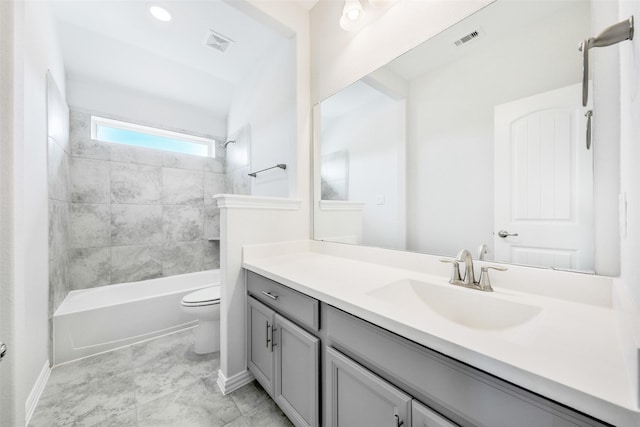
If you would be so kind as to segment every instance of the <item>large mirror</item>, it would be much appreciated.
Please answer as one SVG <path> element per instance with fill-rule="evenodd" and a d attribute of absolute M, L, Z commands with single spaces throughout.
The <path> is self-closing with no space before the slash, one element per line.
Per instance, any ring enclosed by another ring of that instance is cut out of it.
<path fill-rule="evenodd" d="M 465 247 L 478 259 L 589 272 L 596 271 L 595 237 L 598 219 L 594 207 L 594 149 L 586 149 L 586 108 L 581 106 L 580 87 L 582 64 L 576 43 L 592 34 L 593 5 L 588 1 L 497 1 L 320 103 L 316 111 L 315 211 L 314 232 L 316 239 L 452 256 Z"/>

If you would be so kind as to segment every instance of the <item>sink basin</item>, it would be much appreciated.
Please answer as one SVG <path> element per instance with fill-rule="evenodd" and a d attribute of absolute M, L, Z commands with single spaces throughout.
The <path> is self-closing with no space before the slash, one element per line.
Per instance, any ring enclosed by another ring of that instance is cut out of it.
<path fill-rule="evenodd" d="M 368 293 L 369 296 L 400 306 L 404 310 L 429 310 L 450 321 L 473 329 L 488 330 L 498 330 L 516 327 L 528 322 L 537 316 L 542 311 L 540 307 L 498 298 L 491 293 L 468 289 L 448 284 L 442 285 L 408 279 L 404 279 L 384 286 Z"/>

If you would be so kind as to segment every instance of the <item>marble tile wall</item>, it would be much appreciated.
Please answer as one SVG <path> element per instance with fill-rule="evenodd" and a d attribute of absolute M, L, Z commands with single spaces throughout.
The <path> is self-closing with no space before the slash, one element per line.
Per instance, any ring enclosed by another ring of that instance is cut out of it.
<path fill-rule="evenodd" d="M 68 219 L 68 262 L 67 271 L 70 289 L 75 290 L 186 273 L 219 267 L 219 215 L 212 195 L 227 192 L 226 163 L 224 150 L 217 150 L 217 158 L 206 158 L 102 142 L 90 139 L 90 114 L 72 110 L 70 114 L 70 181 Z"/>
<path fill-rule="evenodd" d="M 71 208 L 70 166 L 69 145 L 68 140 L 57 141 L 53 138 L 48 138 L 47 148 L 48 158 L 48 224 L 49 298 L 48 310 L 49 328 L 49 352 L 51 361 L 52 343 L 52 320 L 53 314 L 69 292 L 69 261 Z"/>

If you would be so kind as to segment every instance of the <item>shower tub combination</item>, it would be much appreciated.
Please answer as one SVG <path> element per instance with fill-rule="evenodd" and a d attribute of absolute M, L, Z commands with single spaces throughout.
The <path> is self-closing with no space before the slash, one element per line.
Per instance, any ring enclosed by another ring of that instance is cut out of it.
<path fill-rule="evenodd" d="M 181 311 L 181 300 L 186 294 L 205 287 L 220 285 L 220 275 L 218 269 L 161 278 L 76 291 L 71 291 L 56 311 L 53 318 L 54 365 L 56 365 L 191 327 L 198 322 Z"/>

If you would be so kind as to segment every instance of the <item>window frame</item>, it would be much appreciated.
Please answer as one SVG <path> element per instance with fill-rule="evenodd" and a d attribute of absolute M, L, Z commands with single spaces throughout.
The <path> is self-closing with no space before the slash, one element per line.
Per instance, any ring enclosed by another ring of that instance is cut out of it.
<path fill-rule="evenodd" d="M 136 132 L 160 137 L 164 137 L 183 141 L 186 142 L 207 146 L 207 157 L 215 158 L 215 148 L 216 140 L 209 138 L 201 137 L 184 133 L 134 123 L 92 115 L 91 116 L 91 138 L 97 141 L 98 127 L 101 125 L 122 130 Z M 157 148 L 157 150 L 188 155 L 192 155 L 200 157 L 205 157 L 195 154 L 191 154 L 181 153 L 174 151 Z M 123 142 L 109 142 L 141 148 L 149 148 Z"/>

